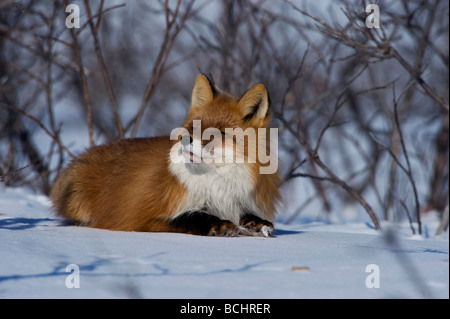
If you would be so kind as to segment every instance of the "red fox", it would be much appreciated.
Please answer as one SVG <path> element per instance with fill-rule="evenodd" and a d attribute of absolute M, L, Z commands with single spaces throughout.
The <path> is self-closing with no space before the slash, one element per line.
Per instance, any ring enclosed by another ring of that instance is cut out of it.
<path fill-rule="evenodd" d="M 257 152 L 266 155 L 272 141 L 265 129 L 270 125 L 270 100 L 266 87 L 260 83 L 254 85 L 239 99 L 218 91 L 205 75 L 199 75 L 194 86 L 189 113 L 181 128 L 173 131 L 179 134 L 161 137 L 124 139 L 110 144 L 92 147 L 72 161 L 53 185 L 50 196 L 56 214 L 75 221 L 77 225 L 121 231 L 174 232 L 213 236 L 260 236 L 269 237 L 274 235 L 273 221 L 280 198 L 278 187 L 280 183 L 277 168 L 264 174 L 260 171 L 268 166 L 256 156 L 252 158 L 249 146 L 256 146 Z M 235 130 L 251 134 L 232 134 Z M 251 138 L 257 138 L 253 144 Z"/>

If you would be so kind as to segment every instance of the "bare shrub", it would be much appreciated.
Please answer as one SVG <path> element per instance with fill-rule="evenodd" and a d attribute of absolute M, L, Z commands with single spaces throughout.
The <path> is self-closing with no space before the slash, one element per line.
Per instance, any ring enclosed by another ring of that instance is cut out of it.
<path fill-rule="evenodd" d="M 321 2 L 315 6 L 308 1 L 227 0 L 219 1 L 72 1 L 81 8 L 81 28 L 72 30 L 65 26 L 67 1 L 4 1 L 0 3 L 0 173 L 5 186 L 28 185 L 37 191 L 48 193 L 52 182 L 70 158 L 82 150 L 64 133 L 67 128 L 76 127 L 86 136 L 85 147 L 120 138 L 167 134 L 182 121 L 186 113 L 193 81 L 199 71 L 209 75 L 219 89 L 238 95 L 255 82 L 265 82 L 271 94 L 274 123 L 279 128 L 282 168 L 285 192 L 295 194 L 295 200 L 287 196 L 281 217 L 286 222 L 302 217 L 308 209 L 319 209 L 325 218 L 338 218 L 340 212 L 357 202 L 370 218 L 375 228 L 380 228 L 379 220 L 410 219 L 412 232 L 422 233 L 420 217 L 427 210 L 448 211 L 448 67 L 448 3 L 444 1 L 412 1 L 394 0 L 380 3 L 380 28 L 368 28 L 365 23 L 369 13 L 365 11 L 368 1 Z"/>

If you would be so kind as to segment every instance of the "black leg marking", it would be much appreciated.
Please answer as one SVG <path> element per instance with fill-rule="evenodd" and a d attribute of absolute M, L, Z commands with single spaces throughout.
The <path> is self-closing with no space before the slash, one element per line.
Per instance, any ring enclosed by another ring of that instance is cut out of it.
<path fill-rule="evenodd" d="M 222 220 L 217 217 L 207 213 L 199 211 L 193 212 L 187 212 L 177 217 L 170 222 L 170 225 L 175 228 L 177 232 L 187 233 L 196 235 L 211 236 L 237 236 L 239 228 L 234 224 L 230 221 L 226 220 Z"/>

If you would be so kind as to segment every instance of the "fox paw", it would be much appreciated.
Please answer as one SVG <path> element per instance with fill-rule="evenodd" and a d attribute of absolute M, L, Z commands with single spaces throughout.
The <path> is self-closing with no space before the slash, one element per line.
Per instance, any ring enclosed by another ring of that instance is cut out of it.
<path fill-rule="evenodd" d="M 257 232 L 255 233 L 260 234 L 264 237 L 273 237 L 274 235 L 274 229 L 272 225 L 272 227 L 264 225 L 264 226 L 260 227 L 262 228 Z"/>
<path fill-rule="evenodd" d="M 263 225 L 260 227 L 255 227 L 251 229 L 241 226 L 236 225 L 230 221 L 224 221 L 219 224 L 212 226 L 208 235 L 209 236 L 232 237 L 242 236 L 265 237 L 272 237 L 274 233 L 273 225 L 272 227 L 267 225 Z"/>
<path fill-rule="evenodd" d="M 248 215 L 241 219 L 241 228 L 245 228 L 249 233 L 250 235 L 248 236 L 266 237 L 270 237 L 274 236 L 274 228 L 272 223 L 266 220 L 264 220 L 256 216 L 250 215 Z"/>
<path fill-rule="evenodd" d="M 216 224 L 212 226 L 208 234 L 208 236 L 233 237 L 239 236 L 241 231 L 239 227 L 230 221 L 220 221 L 222 222 Z"/>

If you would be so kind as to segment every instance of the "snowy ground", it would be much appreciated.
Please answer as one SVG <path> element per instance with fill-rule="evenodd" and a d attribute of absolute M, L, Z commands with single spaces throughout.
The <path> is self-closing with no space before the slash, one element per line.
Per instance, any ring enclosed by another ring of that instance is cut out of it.
<path fill-rule="evenodd" d="M 22 189 L 0 189 L 0 298 L 266 298 L 449 298 L 449 232 L 439 237 L 433 236 L 437 224 L 432 215 L 424 220 L 425 237 L 411 236 L 408 225 L 401 225 L 393 231 L 401 236 L 394 237 L 379 233 L 363 222 L 335 225 L 316 223 L 289 225 L 277 224 L 276 238 L 222 238 L 193 236 L 183 234 L 116 232 L 63 225 L 49 210 L 49 203 L 47 197 L 32 194 Z M 72 263 L 79 267 L 79 288 L 67 288 L 66 281 L 70 285 L 76 284 L 76 272 L 66 271 L 66 267 Z M 379 279 L 379 288 L 367 288 L 377 283 L 377 274 Z M 384 224 L 386 230 L 395 227 Z"/>

